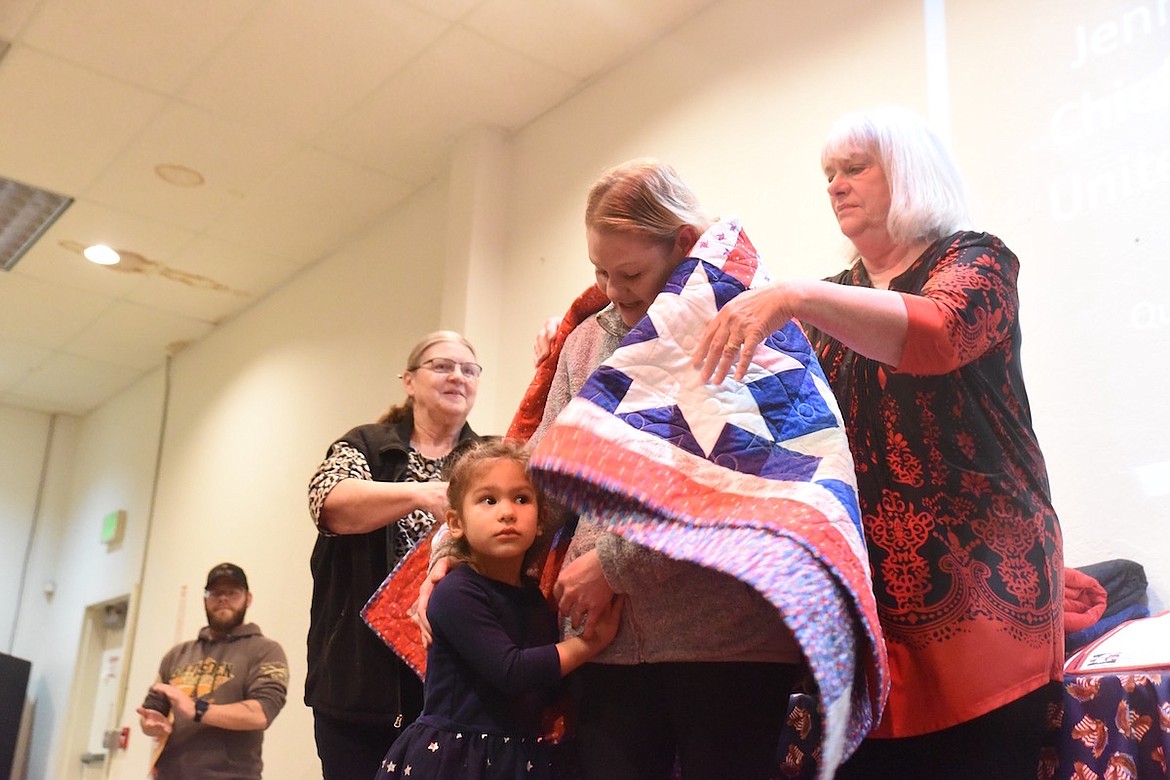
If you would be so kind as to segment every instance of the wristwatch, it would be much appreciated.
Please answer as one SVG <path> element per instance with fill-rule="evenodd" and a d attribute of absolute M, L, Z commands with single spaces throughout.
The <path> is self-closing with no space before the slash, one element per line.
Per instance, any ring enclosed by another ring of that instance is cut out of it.
<path fill-rule="evenodd" d="M 194 705 L 195 710 L 193 718 L 193 722 L 201 722 L 209 707 L 210 702 L 205 699 L 200 698 L 195 700 Z"/>

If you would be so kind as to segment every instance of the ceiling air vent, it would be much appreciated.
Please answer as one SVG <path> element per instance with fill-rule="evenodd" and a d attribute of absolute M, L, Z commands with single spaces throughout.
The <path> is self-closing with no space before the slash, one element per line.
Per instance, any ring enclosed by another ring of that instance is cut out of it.
<path fill-rule="evenodd" d="M 73 198 L 60 195 L 0 177 L 0 267 L 5 271 L 10 270 L 64 211 L 73 202 Z"/>

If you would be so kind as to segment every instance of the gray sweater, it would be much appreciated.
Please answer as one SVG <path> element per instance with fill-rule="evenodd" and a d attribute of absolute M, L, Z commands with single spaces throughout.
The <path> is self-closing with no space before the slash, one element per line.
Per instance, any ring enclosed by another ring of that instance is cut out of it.
<path fill-rule="evenodd" d="M 605 577 L 612 590 L 626 595 L 620 629 L 613 643 L 593 660 L 600 663 L 619 664 L 714 661 L 744 661 L 798 663 L 803 658 L 798 644 L 775 610 L 756 590 L 732 577 L 688 562 L 678 561 L 602 530 L 589 516 L 582 516 L 565 558 L 565 565 L 595 548 Z M 542 420 L 530 443 L 539 442 L 557 415 L 577 393 L 596 367 L 613 353 L 629 329 L 612 306 L 582 322 L 566 339 L 549 393 Z"/>

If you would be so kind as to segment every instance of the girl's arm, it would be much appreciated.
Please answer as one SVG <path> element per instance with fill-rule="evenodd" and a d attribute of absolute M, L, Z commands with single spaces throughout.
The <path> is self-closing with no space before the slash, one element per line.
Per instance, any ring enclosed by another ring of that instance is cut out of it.
<path fill-rule="evenodd" d="M 443 578 L 435 588 L 428 607 L 428 616 L 437 642 L 446 642 L 480 676 L 502 692 L 512 695 L 555 686 L 563 675 L 600 651 L 616 634 L 616 614 L 611 628 L 595 626 L 590 636 L 527 648 L 519 647 L 504 629 L 497 605 L 483 584 L 468 576 L 460 576 L 461 569 L 456 569 Z M 562 644 L 568 657 L 567 664 L 562 659 Z"/>

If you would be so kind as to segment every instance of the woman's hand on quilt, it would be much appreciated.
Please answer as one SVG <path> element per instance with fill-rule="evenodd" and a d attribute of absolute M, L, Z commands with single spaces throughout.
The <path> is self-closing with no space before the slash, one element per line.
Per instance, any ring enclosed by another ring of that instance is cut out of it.
<path fill-rule="evenodd" d="M 698 368 L 703 382 L 719 384 L 731 373 L 736 381 L 742 381 L 750 365 L 755 350 L 770 334 L 784 326 L 794 315 L 794 306 L 788 293 L 790 286 L 782 282 L 744 292 L 732 299 L 708 322 L 698 346 L 692 354 L 692 365 Z"/>

